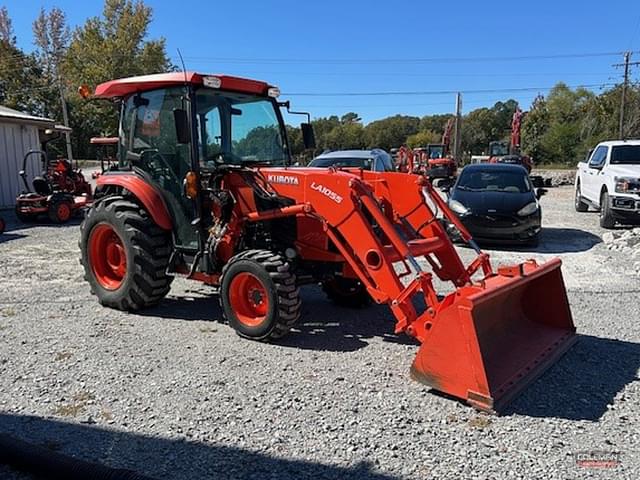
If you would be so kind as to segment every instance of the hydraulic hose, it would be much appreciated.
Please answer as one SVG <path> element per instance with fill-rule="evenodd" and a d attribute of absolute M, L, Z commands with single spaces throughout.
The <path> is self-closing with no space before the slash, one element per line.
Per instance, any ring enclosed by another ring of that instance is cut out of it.
<path fill-rule="evenodd" d="M 57 480 L 155 480 L 150 477 L 142 475 L 130 470 L 110 468 L 101 464 L 93 463 L 78 459 L 26 442 L 4 433 L 0 433 L 0 464 L 7 464 L 19 470 L 37 475 L 42 478 Z"/>

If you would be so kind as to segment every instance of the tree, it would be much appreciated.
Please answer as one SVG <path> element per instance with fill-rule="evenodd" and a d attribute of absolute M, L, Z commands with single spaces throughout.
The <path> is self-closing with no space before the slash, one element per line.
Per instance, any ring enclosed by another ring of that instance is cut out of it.
<path fill-rule="evenodd" d="M 63 65 L 63 73 L 70 90 L 77 91 L 78 86 L 85 83 L 92 87 L 102 82 L 119 78 L 168 71 L 174 68 L 165 52 L 165 42 L 163 38 L 151 40 L 147 39 L 149 25 L 152 19 L 152 9 L 141 1 L 123 0 L 106 0 L 102 15 L 88 19 L 83 26 L 74 31 Z M 102 134 L 112 135 L 117 133 L 117 113 L 111 106 L 84 102 L 77 94 L 70 97 L 71 105 L 71 119 L 76 144 L 74 148 L 86 154 L 90 136 Z"/>
<path fill-rule="evenodd" d="M 0 42 L 6 43 L 10 45 L 15 46 L 16 42 L 16 37 L 15 37 L 11 19 L 9 15 L 8 10 L 5 6 L 0 8 Z"/>
<path fill-rule="evenodd" d="M 365 127 L 365 140 L 367 148 L 381 148 L 388 150 L 406 143 L 407 137 L 418 132 L 420 120 L 418 117 L 397 115 L 372 122 Z"/>
<path fill-rule="evenodd" d="M 38 17 L 33 24 L 34 42 L 37 48 L 36 56 L 43 69 L 45 84 L 42 91 L 44 99 L 44 109 L 47 115 L 52 118 L 60 118 L 61 114 L 65 126 L 70 126 L 63 82 L 60 67 L 69 44 L 70 38 L 70 30 L 66 23 L 66 18 L 64 12 L 55 6 L 48 14 L 42 7 Z M 72 156 L 71 139 L 70 133 L 66 133 L 67 156 L 70 160 Z M 59 108 L 55 108 L 57 103 L 54 99 L 59 95 Z"/>
<path fill-rule="evenodd" d="M 421 130 L 421 131 L 407 137 L 406 143 L 410 148 L 423 147 L 429 144 L 436 144 L 441 143 L 442 135 L 434 131 L 430 130 Z"/>

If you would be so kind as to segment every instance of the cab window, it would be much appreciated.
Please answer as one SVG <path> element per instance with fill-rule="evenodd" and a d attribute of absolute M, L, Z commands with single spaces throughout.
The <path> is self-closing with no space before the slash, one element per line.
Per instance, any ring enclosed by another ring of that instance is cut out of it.
<path fill-rule="evenodd" d="M 594 152 L 589 163 L 589 168 L 600 168 L 604 165 L 607 155 L 608 151 L 608 147 L 604 146 L 598 146 Z"/>

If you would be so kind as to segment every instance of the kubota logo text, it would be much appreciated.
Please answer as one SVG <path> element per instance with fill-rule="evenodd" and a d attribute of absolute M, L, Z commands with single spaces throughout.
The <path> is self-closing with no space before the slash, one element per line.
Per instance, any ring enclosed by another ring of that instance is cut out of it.
<path fill-rule="evenodd" d="M 269 174 L 268 177 L 268 182 L 270 183 L 290 185 L 299 185 L 299 181 L 298 177 L 294 176 L 283 175 Z"/>
<path fill-rule="evenodd" d="M 321 193 L 337 203 L 342 203 L 343 197 L 334 192 L 330 189 L 320 184 L 316 184 L 315 182 L 312 182 L 311 188 Z"/>

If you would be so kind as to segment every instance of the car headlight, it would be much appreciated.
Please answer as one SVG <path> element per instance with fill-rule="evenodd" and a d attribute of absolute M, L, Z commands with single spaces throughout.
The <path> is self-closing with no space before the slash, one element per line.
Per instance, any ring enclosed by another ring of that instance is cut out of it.
<path fill-rule="evenodd" d="M 456 213 L 462 215 L 468 214 L 469 212 L 468 208 L 458 201 L 454 200 L 449 200 L 448 204 L 450 209 Z"/>
<path fill-rule="evenodd" d="M 614 177 L 615 185 L 615 193 L 626 193 L 630 190 L 632 190 L 632 187 L 635 183 L 637 179 L 625 177 Z"/>
<path fill-rule="evenodd" d="M 523 217 L 531 215 L 537 211 L 539 207 L 539 206 L 538 202 L 531 202 L 525 206 L 517 212 L 517 215 Z"/>

